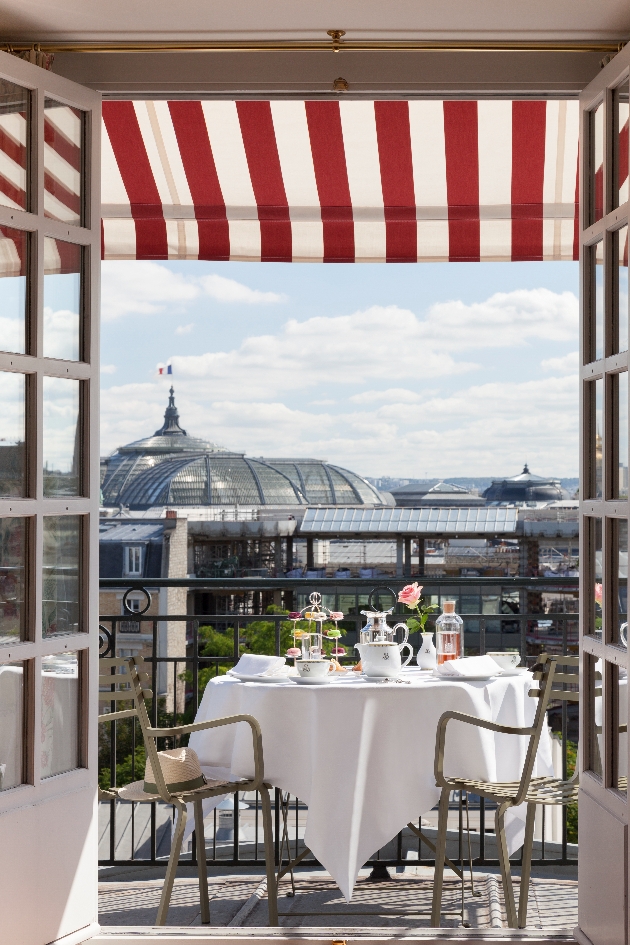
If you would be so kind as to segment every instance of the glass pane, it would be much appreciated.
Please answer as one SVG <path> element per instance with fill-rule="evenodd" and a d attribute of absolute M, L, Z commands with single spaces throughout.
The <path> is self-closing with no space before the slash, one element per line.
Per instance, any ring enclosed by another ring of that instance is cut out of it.
<path fill-rule="evenodd" d="M 17 209 L 28 209 L 29 202 L 28 198 L 27 163 L 30 126 L 29 91 L 5 79 L 0 79 L 0 204 Z"/>
<path fill-rule="evenodd" d="M 0 519 L 0 645 L 26 639 L 25 581 L 27 529 L 29 519 L 12 517 Z"/>
<path fill-rule="evenodd" d="M 80 612 L 80 592 L 81 516 L 44 516 L 43 535 L 43 579 L 42 630 L 44 638 L 63 633 L 73 633 L 82 631 Z"/>
<path fill-rule="evenodd" d="M 592 147 L 591 158 L 592 162 L 591 173 L 591 223 L 600 220 L 603 216 L 603 156 L 604 134 L 604 105 L 602 101 L 591 115 L 591 133 Z"/>
<path fill-rule="evenodd" d="M 26 279 L 27 267 L 28 233 L 8 227 L 0 227 L 0 345 L 3 350 L 18 353 L 26 353 Z"/>
<path fill-rule="evenodd" d="M 596 670 L 596 659 L 588 653 L 585 657 L 585 681 L 587 685 L 588 699 L 587 705 L 590 735 L 586 761 L 586 768 L 602 779 L 602 760 L 603 754 L 602 729 L 602 713 L 601 673 Z"/>
<path fill-rule="evenodd" d="M 80 495 L 80 474 L 81 442 L 79 418 L 80 408 L 80 381 L 76 379 L 43 377 L 43 444 L 44 496 Z"/>
<path fill-rule="evenodd" d="M 5 372 L 0 372 L 0 401 L 2 405 L 2 424 L 0 428 L 0 496 L 7 497 L 26 496 L 25 408 L 25 375 Z"/>
<path fill-rule="evenodd" d="M 82 249 L 78 245 L 47 237 L 44 240 L 44 356 L 68 360 L 78 360 L 80 356 L 81 257 Z"/>
<path fill-rule="evenodd" d="M 592 299 L 591 318 L 591 330 L 592 336 L 591 347 L 591 360 L 598 360 L 604 357 L 604 277 L 603 254 L 603 241 L 590 248 L 591 258 Z"/>
<path fill-rule="evenodd" d="M 617 163 L 618 167 L 618 207 L 628 200 L 629 141 L 629 83 L 627 79 L 616 91 L 616 96 L 618 139 Z"/>
<path fill-rule="evenodd" d="M 617 488 L 616 497 L 628 498 L 628 372 L 617 375 L 616 385 L 618 396 L 618 482 L 614 484 Z"/>
<path fill-rule="evenodd" d="M 613 643 L 621 642 L 627 646 L 627 577 L 628 555 L 628 524 L 627 519 L 618 519 L 617 524 L 616 536 L 613 548 L 613 569 L 617 561 L 617 592 L 618 618 L 614 633 Z"/>
<path fill-rule="evenodd" d="M 23 783 L 24 699 L 24 665 L 21 661 L 6 663 L 0 666 L 0 791 L 7 790 Z"/>
<path fill-rule="evenodd" d="M 615 253 L 617 277 L 615 286 L 618 317 L 618 351 L 624 351 L 628 349 L 628 274 L 628 226 L 624 225 L 614 236 L 616 249 Z"/>
<path fill-rule="evenodd" d="M 602 498 L 602 469 L 603 447 L 602 441 L 603 425 L 603 410 L 604 382 L 602 378 L 594 382 L 595 394 L 595 402 L 594 407 L 595 411 L 593 431 L 594 433 L 594 442 L 591 447 L 594 449 L 595 469 L 595 482 L 594 494 L 591 498 Z"/>
<path fill-rule="evenodd" d="M 612 669 L 613 699 L 616 731 L 614 739 L 615 747 L 613 755 L 613 786 L 623 793 L 627 794 L 628 747 L 627 738 L 627 672 L 613 665 Z"/>
<path fill-rule="evenodd" d="M 41 733 L 41 777 L 45 778 L 77 768 L 79 764 L 79 672 L 78 652 L 69 652 L 43 658 L 42 662 Z"/>
<path fill-rule="evenodd" d="M 83 113 L 77 109 L 46 98 L 45 102 L 44 131 L 45 144 L 44 151 L 44 216 L 70 224 L 80 224 L 82 220 L 82 172 Z"/>
<path fill-rule="evenodd" d="M 585 518 L 585 523 L 591 532 L 587 538 L 592 547 L 593 553 L 593 567 L 590 576 L 590 594 L 592 602 L 592 608 L 588 616 L 585 628 L 585 633 L 601 636 L 602 632 L 602 620 L 603 616 L 602 605 L 602 518 Z"/>

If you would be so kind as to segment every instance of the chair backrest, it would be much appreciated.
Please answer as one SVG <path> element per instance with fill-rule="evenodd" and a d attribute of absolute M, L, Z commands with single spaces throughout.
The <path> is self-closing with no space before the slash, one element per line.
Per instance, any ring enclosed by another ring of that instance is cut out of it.
<path fill-rule="evenodd" d="M 124 718 L 134 717 L 138 714 L 135 705 L 135 694 L 129 673 L 128 658 L 99 658 L 99 688 L 98 699 L 99 703 L 112 703 L 116 704 L 123 701 L 134 701 L 134 709 L 113 710 L 98 716 L 98 723 L 112 722 Z"/>
<path fill-rule="evenodd" d="M 167 788 L 156 743 L 157 735 L 151 724 L 146 705 L 146 699 L 154 697 L 150 687 L 150 679 L 143 666 L 145 660 L 140 656 L 126 658 L 127 667 L 136 705 L 136 712 L 141 729 L 147 757 L 150 761 L 154 779 L 159 794 L 166 803 L 180 803 L 170 796 Z"/>
<path fill-rule="evenodd" d="M 556 668 L 549 697 L 550 701 L 579 702 L 579 656 L 564 656 L 553 654 L 544 653 L 539 656 L 538 661 L 533 668 L 534 679 L 539 682 L 543 679 L 545 665 L 552 659 L 555 661 Z M 529 690 L 529 696 L 540 697 L 541 692 L 540 688 Z M 596 671 L 595 676 L 596 681 L 601 682 L 601 673 Z M 595 690 L 595 695 L 601 695 L 601 686 Z"/>
<path fill-rule="evenodd" d="M 150 734 L 151 726 L 145 700 L 154 697 L 150 685 L 150 679 L 143 666 L 144 659 L 140 656 L 125 658 L 101 658 L 98 665 L 102 671 L 99 675 L 99 702 L 117 702 L 133 700 L 135 708 L 109 712 L 98 716 L 99 723 L 113 722 L 121 719 L 134 717 L 138 719 L 142 733 L 146 755 L 150 760 L 154 778 L 160 794 L 168 804 L 173 801 L 166 787 L 156 746 L 155 736 Z M 99 794 L 102 799 L 116 797 L 113 792 L 108 793 L 100 790 Z"/>

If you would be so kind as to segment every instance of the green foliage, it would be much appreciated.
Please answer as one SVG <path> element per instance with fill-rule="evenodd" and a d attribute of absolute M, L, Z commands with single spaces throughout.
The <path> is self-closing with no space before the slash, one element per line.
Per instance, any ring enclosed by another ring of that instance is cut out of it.
<path fill-rule="evenodd" d="M 573 804 L 567 806 L 567 841 L 571 843 L 578 843 L 578 804 Z M 574 773 L 577 763 L 577 743 L 567 740 L 566 748 L 567 756 L 567 777 L 570 778 Z"/>

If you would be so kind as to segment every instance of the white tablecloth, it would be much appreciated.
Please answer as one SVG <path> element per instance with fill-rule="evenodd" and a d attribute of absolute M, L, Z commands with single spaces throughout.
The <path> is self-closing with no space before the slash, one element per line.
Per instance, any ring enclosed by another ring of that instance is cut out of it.
<path fill-rule="evenodd" d="M 532 683 L 530 674 L 484 682 L 427 678 L 412 670 L 403 677 L 412 680 L 410 685 L 398 683 L 370 684 L 353 672 L 326 686 L 276 685 L 238 682 L 224 676 L 209 682 L 197 713 L 196 721 L 243 713 L 252 714 L 262 726 L 265 780 L 299 798 L 309 806 L 304 842 L 333 877 L 348 900 L 362 864 L 410 822 L 429 812 L 440 798 L 434 777 L 434 756 L 437 722 L 444 711 L 456 710 L 511 726 L 531 726 L 538 702 L 527 695 Z M 529 737 L 496 734 L 456 722 L 449 723 L 445 771 L 467 777 L 495 780 L 518 780 L 525 758 Z M 193 734 L 189 743 L 197 752 L 205 771 L 216 776 L 249 777 L 254 773 L 250 728 L 242 724 Z M 538 754 L 536 774 L 552 773 L 550 741 L 545 727 Z M 512 818 L 507 840 L 512 851 L 522 843 L 524 810 Z"/>

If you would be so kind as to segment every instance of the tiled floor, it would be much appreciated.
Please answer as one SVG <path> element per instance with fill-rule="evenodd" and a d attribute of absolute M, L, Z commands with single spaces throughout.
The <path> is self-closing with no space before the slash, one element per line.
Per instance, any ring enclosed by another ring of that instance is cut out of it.
<path fill-rule="evenodd" d="M 432 869 L 411 867 L 400 873 L 393 873 L 390 882 L 371 882 L 366 871 L 362 871 L 350 905 L 345 902 L 336 885 L 324 871 L 296 873 L 296 897 L 288 896 L 290 884 L 285 878 L 281 885 L 279 900 L 282 926 L 289 927 L 384 928 L 428 928 L 432 891 Z M 104 871 L 99 888 L 99 920 L 102 926 L 152 926 L 155 920 L 163 879 L 163 869 L 119 868 Z M 267 906 L 262 874 L 216 874 L 209 877 L 212 926 L 261 927 L 267 925 Z M 568 876 L 534 875 L 530 885 L 528 928 L 548 931 L 571 930 L 577 923 L 577 881 L 571 868 Z M 464 917 L 470 928 L 485 929 L 507 927 L 500 878 L 489 871 L 475 874 L 477 896 L 473 897 L 467 884 Z M 194 926 L 200 924 L 198 889 L 195 871 L 183 866 L 176 881 L 168 917 L 168 926 Z M 443 901 L 443 912 L 455 912 L 461 908 L 460 885 L 449 881 Z M 459 926 L 461 922 L 459 915 L 444 915 L 442 925 Z"/>

